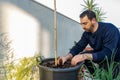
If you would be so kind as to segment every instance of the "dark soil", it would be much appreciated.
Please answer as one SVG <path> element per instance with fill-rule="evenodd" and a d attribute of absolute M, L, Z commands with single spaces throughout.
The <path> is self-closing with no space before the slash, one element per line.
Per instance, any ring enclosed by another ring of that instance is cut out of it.
<path fill-rule="evenodd" d="M 68 61 L 63 64 L 65 65 L 60 64 L 62 65 L 57 65 L 56 67 L 55 62 L 56 61 L 52 60 L 50 61 L 42 62 L 41 65 L 44 66 L 52 68 L 69 68 L 74 66 L 71 65 L 71 61 L 69 59 Z"/>

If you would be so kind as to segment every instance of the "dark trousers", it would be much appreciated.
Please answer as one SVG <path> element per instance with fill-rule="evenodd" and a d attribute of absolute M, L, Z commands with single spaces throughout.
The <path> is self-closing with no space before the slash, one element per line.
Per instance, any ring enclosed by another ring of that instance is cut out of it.
<path fill-rule="evenodd" d="M 84 63 L 87 68 L 92 75 L 94 74 L 95 70 L 97 70 L 97 68 L 94 64 L 95 63 L 87 60 L 86 59 L 85 63 Z M 113 70 L 112 74 L 113 72 L 113 78 L 116 78 L 120 70 L 120 64 L 118 63 L 114 63 Z M 106 70 L 108 70 L 108 63 L 109 65 L 112 64 L 107 62 L 107 61 L 103 61 L 99 62 L 94 62 L 97 63 L 99 67 L 98 68 L 102 68 Z"/>

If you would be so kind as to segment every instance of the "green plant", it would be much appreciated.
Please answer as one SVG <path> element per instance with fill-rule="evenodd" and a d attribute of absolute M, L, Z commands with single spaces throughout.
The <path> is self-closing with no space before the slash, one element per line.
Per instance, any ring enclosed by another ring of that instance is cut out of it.
<path fill-rule="evenodd" d="M 0 78 L 2 80 L 35 80 L 35 74 L 38 75 L 40 74 L 37 74 L 39 71 L 37 66 L 41 63 L 41 56 L 38 54 L 32 57 L 26 57 L 19 59 L 15 60 L 14 57 L 14 51 L 11 45 L 12 45 L 12 39 L 11 41 L 7 33 L 3 33 L 1 34 L 0 35 L 0 70 L 2 70 L 2 74 L 0 74 Z M 1 76 L 2 75 L 4 74 L 4 76 Z"/>
<path fill-rule="evenodd" d="M 94 0 L 83 0 L 85 4 L 86 5 L 81 4 L 82 7 L 83 5 L 83 10 L 88 10 L 86 9 L 90 10 L 94 10 L 98 4 L 94 3 L 96 1 Z"/>
<path fill-rule="evenodd" d="M 21 59 L 15 60 L 14 57 L 14 51 L 11 45 L 12 45 L 12 42 L 9 37 L 7 33 L 3 33 L 1 34 L 0 35 L 0 70 L 2 70 L 2 74 L 1 74 L 0 73 L 0 79 L 3 80 L 34 80 L 34 78 L 33 73 L 34 75 L 36 68 L 37 70 L 37 65 L 41 63 L 41 57 L 42 56 L 38 55 L 31 57 L 25 58 L 27 57 L 25 57 Z M 2 75 L 3 75 L 5 76 L 1 76 Z M 37 58 L 37 62 L 36 60 Z"/>
<path fill-rule="evenodd" d="M 94 64 L 91 60 L 91 63 L 93 63 L 93 67 L 95 71 L 93 75 L 91 74 L 90 73 L 87 68 L 88 67 L 84 66 L 86 68 L 87 72 L 89 75 L 90 76 L 87 76 L 83 74 L 85 76 L 83 77 L 88 77 L 92 79 L 93 80 L 120 80 L 120 75 L 119 77 L 120 73 L 120 72 L 116 73 L 114 72 L 118 70 L 120 69 L 120 68 L 119 69 L 117 68 L 119 67 L 120 67 L 120 65 L 120 63 L 119 63 L 112 61 L 109 63 L 107 58 L 105 59 L 107 62 L 107 66 L 105 66 L 109 69 L 105 70 L 104 68 L 100 68 L 97 64 L 97 66 L 94 66 Z M 85 78 L 83 79 L 85 80 Z M 115 74 L 114 75 L 114 73 L 115 73 Z M 115 78 L 115 76 L 116 76 L 116 77 Z"/>
<path fill-rule="evenodd" d="M 8 80 L 35 80 L 35 76 L 34 78 L 35 74 L 38 75 L 39 75 L 38 72 L 39 71 L 37 66 L 41 63 L 41 56 L 34 56 L 32 57 L 25 57 L 18 60 L 17 61 L 15 60 L 8 64 L 6 64 L 7 74 L 7 76 Z M 39 76 L 37 76 L 38 78 L 36 79 L 39 79 Z M 37 57 L 37 62 L 36 60 Z"/>
<path fill-rule="evenodd" d="M 7 33 L 3 33 L 1 34 L 0 35 L 0 54 L 2 55 L 1 58 L 2 60 L 3 58 L 4 62 L 12 59 L 14 55 L 13 50 L 11 46 L 12 42 L 9 38 Z"/>
<path fill-rule="evenodd" d="M 6 72 L 7 71 L 4 65 L 5 64 L 9 62 L 11 59 L 12 61 L 12 59 L 14 55 L 13 54 L 13 50 L 11 46 L 11 42 L 12 42 L 9 38 L 8 34 L 6 33 L 1 33 L 0 36 L 0 71 L 2 71 L 2 73 L 0 73 L 0 79 L 3 79 L 1 80 L 6 79 L 7 79 Z M 3 75 L 5 76 L 2 76 Z"/>
<path fill-rule="evenodd" d="M 99 5 L 95 3 L 95 0 L 83 0 L 85 4 L 83 5 L 82 3 L 81 6 L 83 6 L 83 11 L 86 10 L 91 10 L 95 12 L 96 13 L 96 17 L 98 22 L 103 21 L 106 17 L 103 16 L 106 14 L 102 9 L 102 8 L 97 6 Z"/>

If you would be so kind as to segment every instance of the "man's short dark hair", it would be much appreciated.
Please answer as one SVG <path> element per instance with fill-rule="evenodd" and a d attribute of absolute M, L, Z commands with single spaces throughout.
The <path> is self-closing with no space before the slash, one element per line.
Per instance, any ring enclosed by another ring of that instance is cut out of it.
<path fill-rule="evenodd" d="M 80 18 L 82 18 L 86 16 L 87 16 L 89 20 L 92 20 L 94 17 L 96 20 L 96 16 L 95 12 L 94 12 L 91 10 L 88 10 L 84 11 L 84 12 L 80 14 Z"/>

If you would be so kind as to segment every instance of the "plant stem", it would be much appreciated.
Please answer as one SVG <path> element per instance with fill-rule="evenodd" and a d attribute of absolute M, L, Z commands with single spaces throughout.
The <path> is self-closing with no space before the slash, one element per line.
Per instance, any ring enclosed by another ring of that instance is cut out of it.
<path fill-rule="evenodd" d="M 56 0 L 54 0 L 54 50 L 55 62 L 56 67 L 57 65 L 57 32 L 56 19 Z"/>

